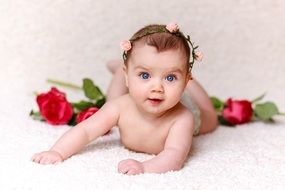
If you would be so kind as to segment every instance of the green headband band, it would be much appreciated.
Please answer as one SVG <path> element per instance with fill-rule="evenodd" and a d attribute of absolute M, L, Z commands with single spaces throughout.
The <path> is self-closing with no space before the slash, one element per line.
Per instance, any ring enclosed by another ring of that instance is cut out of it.
<path fill-rule="evenodd" d="M 190 37 L 188 34 L 187 37 L 181 32 L 179 30 L 178 25 L 174 23 L 171 23 L 165 26 L 162 25 L 155 27 L 149 29 L 144 31 L 141 35 L 133 37 L 129 40 L 125 40 L 120 43 L 121 48 L 124 50 L 123 55 L 123 60 L 126 61 L 127 59 L 127 51 L 129 51 L 132 47 L 132 43 L 137 40 L 145 36 L 157 33 L 169 33 L 173 35 L 175 35 L 182 38 L 188 42 L 190 49 L 190 55 L 192 55 L 192 60 L 190 57 L 189 66 L 189 71 L 191 71 L 193 67 L 195 60 L 200 61 L 202 60 L 203 56 L 202 52 L 195 50 L 200 46 L 194 46 L 194 44 L 195 43 L 191 42 Z"/>

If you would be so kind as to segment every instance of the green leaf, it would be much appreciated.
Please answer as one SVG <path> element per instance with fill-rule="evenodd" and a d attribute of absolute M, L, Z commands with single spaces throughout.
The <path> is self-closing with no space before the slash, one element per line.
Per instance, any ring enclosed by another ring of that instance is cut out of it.
<path fill-rule="evenodd" d="M 106 98 L 104 96 L 103 98 L 96 101 L 95 105 L 97 108 L 101 108 L 105 103 L 106 102 Z"/>
<path fill-rule="evenodd" d="M 90 107 L 95 107 L 96 105 L 94 103 L 86 101 L 79 101 L 81 102 L 72 103 L 72 106 L 76 109 L 80 111 L 82 111 Z"/>
<path fill-rule="evenodd" d="M 93 81 L 87 78 L 83 79 L 83 89 L 86 97 L 90 98 L 88 99 L 96 100 L 104 98 L 104 96 L 99 88 L 95 85 L 94 85 Z"/>
<path fill-rule="evenodd" d="M 264 93 L 250 102 L 255 103 L 263 99 L 266 94 L 266 92 Z"/>
<path fill-rule="evenodd" d="M 77 124 L 76 120 L 77 114 L 74 113 L 72 117 L 68 123 L 67 125 L 68 125 L 72 127 L 73 127 Z"/>
<path fill-rule="evenodd" d="M 29 115 L 30 116 L 35 120 L 44 121 L 43 117 L 41 116 L 40 112 L 36 112 L 32 110 L 31 111 Z"/>
<path fill-rule="evenodd" d="M 217 112 L 221 112 L 223 110 L 225 103 L 216 97 L 212 96 L 211 99 L 212 103 L 214 107 Z"/>
<path fill-rule="evenodd" d="M 277 106 L 272 102 L 264 102 L 266 103 L 258 104 L 256 105 L 254 111 L 257 117 L 263 120 L 271 120 L 273 116 L 278 115 L 279 113 Z"/>
<path fill-rule="evenodd" d="M 218 115 L 218 119 L 219 123 L 220 124 L 227 127 L 236 127 L 236 126 L 231 124 L 224 119 L 222 115 Z"/>

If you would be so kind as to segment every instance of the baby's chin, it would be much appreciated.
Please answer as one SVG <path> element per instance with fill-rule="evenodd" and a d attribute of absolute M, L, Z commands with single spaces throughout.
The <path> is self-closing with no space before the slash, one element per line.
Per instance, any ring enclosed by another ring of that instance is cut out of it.
<path fill-rule="evenodd" d="M 153 100 L 149 100 L 151 101 L 146 101 L 148 102 L 141 106 L 140 105 L 141 110 L 146 114 L 148 114 L 154 116 L 160 117 L 161 116 L 167 112 L 172 110 L 175 106 L 166 105 L 163 99 L 163 101 Z"/>

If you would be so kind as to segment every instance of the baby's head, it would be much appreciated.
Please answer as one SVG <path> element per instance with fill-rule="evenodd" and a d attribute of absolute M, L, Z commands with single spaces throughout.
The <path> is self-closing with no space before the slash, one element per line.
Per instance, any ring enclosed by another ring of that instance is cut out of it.
<path fill-rule="evenodd" d="M 180 32 L 178 27 L 175 23 L 171 23 L 167 25 L 161 25 L 155 24 L 146 26 L 135 33 L 130 40 L 126 40 L 121 42 L 121 46 L 124 51 L 123 57 L 125 66 L 128 66 L 130 59 L 134 56 L 134 49 L 141 46 L 146 45 L 153 47 L 157 50 L 158 53 L 170 50 L 176 50 L 176 52 L 181 54 L 183 58 L 183 63 L 185 63 L 185 68 L 191 75 L 191 71 L 195 59 L 201 59 L 201 57 L 198 57 L 200 52 L 194 50 L 199 47 L 194 47 L 193 43 L 190 40 L 189 36 L 186 37 L 182 32 Z"/>
<path fill-rule="evenodd" d="M 159 115 L 172 108 L 180 101 L 183 92 L 191 76 L 191 70 L 195 57 L 194 50 L 196 49 L 190 40 L 189 36 L 185 37 L 179 30 L 177 24 L 171 24 L 169 25 L 149 25 L 136 32 L 130 40 L 124 41 L 121 45 L 124 51 L 123 55 L 125 66 L 124 65 L 126 84 L 129 90 L 129 95 L 140 109 L 145 111 L 145 113 L 150 113 Z"/>

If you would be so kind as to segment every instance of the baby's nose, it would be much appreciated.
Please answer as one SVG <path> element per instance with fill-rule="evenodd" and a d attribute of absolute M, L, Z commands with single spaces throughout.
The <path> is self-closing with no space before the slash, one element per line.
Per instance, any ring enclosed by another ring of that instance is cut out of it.
<path fill-rule="evenodd" d="M 153 92 L 157 92 L 161 93 L 164 92 L 164 88 L 162 82 L 159 80 L 157 80 L 153 82 L 152 89 L 151 91 Z"/>

